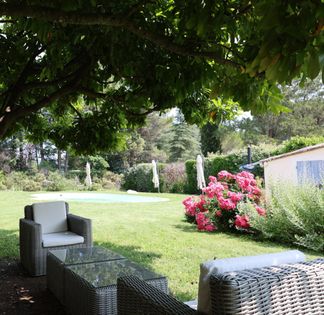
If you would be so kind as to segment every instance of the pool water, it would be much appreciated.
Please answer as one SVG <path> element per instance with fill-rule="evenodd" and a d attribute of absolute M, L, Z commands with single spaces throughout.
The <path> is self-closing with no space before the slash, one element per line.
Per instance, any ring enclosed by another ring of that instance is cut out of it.
<path fill-rule="evenodd" d="M 126 194 L 120 194 L 98 193 L 46 193 L 42 194 L 33 194 L 32 198 L 36 200 L 46 200 L 59 201 L 57 200 L 72 201 L 84 202 L 95 203 L 134 203 L 151 202 L 155 202 L 168 201 L 168 198 L 152 197 L 141 196 Z"/>

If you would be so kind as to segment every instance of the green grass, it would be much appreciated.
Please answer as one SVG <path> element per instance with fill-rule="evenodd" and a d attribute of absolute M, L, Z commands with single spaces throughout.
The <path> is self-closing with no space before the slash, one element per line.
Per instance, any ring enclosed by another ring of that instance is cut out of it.
<path fill-rule="evenodd" d="M 169 198 L 168 202 L 152 203 L 135 203 L 115 204 L 70 202 L 70 212 L 79 215 L 91 218 L 93 222 L 94 244 L 105 246 L 154 271 L 168 276 L 170 289 L 179 299 L 186 300 L 196 298 L 199 274 L 199 263 L 215 258 L 221 258 L 277 252 L 293 248 L 273 243 L 258 242 L 247 236 L 232 235 L 219 233 L 206 233 L 196 231 L 195 226 L 189 224 L 184 221 L 183 208 L 181 202 L 186 196 L 182 195 L 160 194 L 142 194 L 145 195 Z M 18 226 L 19 218 L 23 216 L 23 206 L 35 202 L 31 198 L 32 193 L 12 191 L 0 191 L 0 257 L 18 257 L 19 253 L 18 234 Z M 319 253 L 312 252 L 307 255 L 309 259 L 319 257 Z"/>

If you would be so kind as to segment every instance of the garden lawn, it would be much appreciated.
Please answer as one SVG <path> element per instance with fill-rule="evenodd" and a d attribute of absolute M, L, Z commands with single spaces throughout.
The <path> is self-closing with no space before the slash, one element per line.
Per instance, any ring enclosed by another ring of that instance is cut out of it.
<path fill-rule="evenodd" d="M 199 266 L 201 262 L 215 258 L 221 258 L 277 252 L 293 248 L 271 243 L 253 241 L 251 237 L 216 233 L 198 232 L 195 227 L 184 221 L 184 210 L 181 202 L 187 196 L 172 194 L 140 194 L 142 195 L 168 198 L 170 201 L 151 203 L 121 203 L 117 204 L 69 202 L 70 212 L 82 216 L 92 218 L 94 241 L 96 245 L 100 245 L 117 252 L 138 263 L 156 272 L 167 276 L 171 292 L 178 298 L 182 300 L 189 300 L 197 297 Z M 0 259 L 4 257 L 15 258 L 19 257 L 19 220 L 23 215 L 23 209 L 25 205 L 35 202 L 30 196 L 34 193 L 11 191 L 0 191 Z M 318 253 L 307 253 L 309 259 L 322 256 Z"/>

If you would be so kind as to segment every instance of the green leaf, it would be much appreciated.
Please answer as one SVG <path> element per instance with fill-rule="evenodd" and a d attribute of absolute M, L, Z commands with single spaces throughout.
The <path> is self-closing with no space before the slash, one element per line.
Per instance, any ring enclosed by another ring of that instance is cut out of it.
<path fill-rule="evenodd" d="M 279 71 L 279 62 L 278 62 L 273 65 L 269 67 L 268 68 L 266 71 L 266 77 L 269 81 L 273 81 L 277 80 L 278 75 L 277 75 Z"/>
<path fill-rule="evenodd" d="M 313 48 L 310 52 L 309 60 L 307 66 L 307 74 L 310 79 L 315 79 L 319 73 L 320 69 L 320 66 L 318 54 L 316 50 L 314 49 Z"/>
<path fill-rule="evenodd" d="M 262 72 L 266 70 L 270 64 L 271 64 L 272 60 L 271 56 L 267 56 L 261 60 L 259 67 L 259 72 Z"/>

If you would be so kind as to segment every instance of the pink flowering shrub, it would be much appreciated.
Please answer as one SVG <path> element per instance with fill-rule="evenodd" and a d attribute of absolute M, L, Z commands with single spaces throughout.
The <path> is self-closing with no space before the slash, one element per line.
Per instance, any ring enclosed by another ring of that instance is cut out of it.
<path fill-rule="evenodd" d="M 196 224 L 198 229 L 204 231 L 209 231 L 220 230 L 224 231 L 237 230 L 248 230 L 250 226 L 248 215 L 240 213 L 238 207 L 240 203 L 249 203 L 253 205 L 257 213 L 261 216 L 266 216 L 266 210 L 259 205 L 261 197 L 261 190 L 258 186 L 253 174 L 245 171 L 236 174 L 232 174 L 226 171 L 222 171 L 218 173 L 217 178 L 213 176 L 209 176 L 209 183 L 207 187 L 202 189 L 203 194 L 198 197 L 191 196 L 182 201 L 185 208 L 185 214 L 188 221 Z"/>

